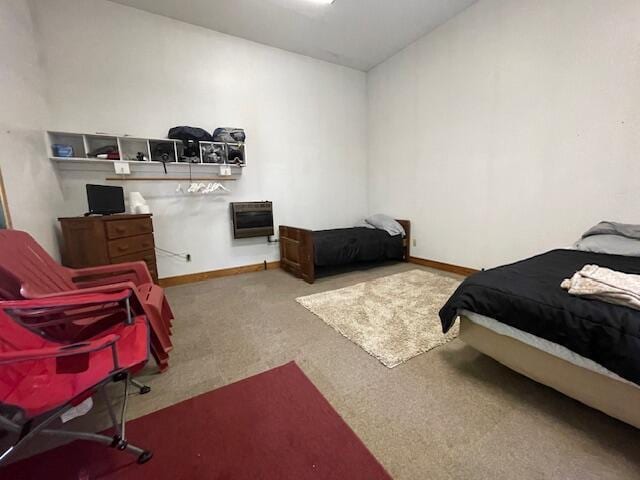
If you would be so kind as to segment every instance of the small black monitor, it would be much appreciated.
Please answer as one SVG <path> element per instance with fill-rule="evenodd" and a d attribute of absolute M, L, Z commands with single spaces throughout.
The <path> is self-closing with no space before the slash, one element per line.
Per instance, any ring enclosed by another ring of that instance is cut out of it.
<path fill-rule="evenodd" d="M 86 188 L 88 204 L 89 209 L 88 214 L 96 214 L 107 215 L 121 213 L 125 212 L 124 192 L 122 187 L 86 184 Z"/>

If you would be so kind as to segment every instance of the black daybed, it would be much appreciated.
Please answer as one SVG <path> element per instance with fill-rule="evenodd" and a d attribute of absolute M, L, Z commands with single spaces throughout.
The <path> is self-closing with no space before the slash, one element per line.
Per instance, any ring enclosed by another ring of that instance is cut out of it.
<path fill-rule="evenodd" d="M 316 276 L 316 267 L 332 267 L 367 262 L 391 260 L 408 261 L 410 250 L 410 222 L 406 220 L 397 220 L 405 230 L 405 236 L 399 235 L 392 236 L 384 230 L 362 227 L 346 228 L 316 231 L 287 226 L 280 226 L 279 234 L 280 238 L 281 268 L 303 279 L 309 283 L 314 283 Z"/>

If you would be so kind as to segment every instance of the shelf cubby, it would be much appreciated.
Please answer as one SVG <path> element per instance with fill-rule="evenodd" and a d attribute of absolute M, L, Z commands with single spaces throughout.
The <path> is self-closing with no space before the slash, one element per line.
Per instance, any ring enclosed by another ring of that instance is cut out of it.
<path fill-rule="evenodd" d="M 150 159 L 153 161 L 159 161 L 167 163 L 174 163 L 178 161 L 178 155 L 176 147 L 176 141 L 172 140 L 149 140 L 150 154 Z M 166 160 L 162 158 L 166 154 L 167 158 Z"/>
<path fill-rule="evenodd" d="M 141 153 L 146 161 L 150 161 L 151 157 L 150 145 L 149 140 L 140 138 L 128 137 L 119 137 L 119 148 L 121 160 L 128 161 L 139 161 L 138 156 Z"/>
<path fill-rule="evenodd" d="M 246 166 L 245 143 L 226 143 L 227 159 L 227 164 L 234 165 L 242 167 Z"/>
<path fill-rule="evenodd" d="M 200 161 L 204 164 L 208 164 L 227 165 L 227 152 L 225 143 L 215 142 L 200 142 Z"/>
<path fill-rule="evenodd" d="M 85 147 L 84 135 L 78 134 L 59 132 L 49 132 L 49 147 L 51 156 L 58 156 L 57 146 L 59 145 L 65 147 L 71 147 L 71 153 L 70 157 L 77 158 L 85 158 L 87 154 Z"/>
<path fill-rule="evenodd" d="M 89 158 L 97 158 L 95 152 L 105 148 L 112 148 L 116 151 L 119 151 L 119 145 L 117 136 L 97 135 L 84 135 L 85 140 L 85 144 L 86 154 Z"/>

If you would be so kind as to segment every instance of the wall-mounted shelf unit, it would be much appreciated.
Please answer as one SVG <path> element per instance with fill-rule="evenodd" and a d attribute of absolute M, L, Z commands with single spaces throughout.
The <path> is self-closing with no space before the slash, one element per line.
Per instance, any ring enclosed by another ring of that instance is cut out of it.
<path fill-rule="evenodd" d="M 163 181 L 182 182 L 187 181 L 192 182 L 213 181 L 217 182 L 224 181 L 235 181 L 238 179 L 233 177 L 218 176 L 216 177 L 148 177 L 108 177 L 104 179 L 107 181 Z"/>
<path fill-rule="evenodd" d="M 53 161 L 64 163 L 111 163 L 115 161 L 122 160 L 140 165 L 151 164 L 191 165 L 198 166 L 227 165 L 233 167 L 241 168 L 246 166 L 245 148 L 244 144 L 231 144 L 208 142 L 201 142 L 200 155 L 195 162 L 184 159 L 182 142 L 178 140 L 134 137 L 125 135 L 121 136 L 105 134 L 89 134 L 53 131 L 47 131 L 49 158 Z M 101 148 L 112 151 L 109 158 L 97 158 L 93 152 Z M 164 153 L 166 159 L 163 163 L 162 158 Z"/>

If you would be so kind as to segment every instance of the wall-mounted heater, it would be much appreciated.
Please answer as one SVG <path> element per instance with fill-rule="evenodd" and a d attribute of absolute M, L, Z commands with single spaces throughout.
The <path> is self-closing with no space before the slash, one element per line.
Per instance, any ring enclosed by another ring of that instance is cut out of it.
<path fill-rule="evenodd" d="M 274 235 L 273 211 L 272 202 L 237 202 L 231 203 L 231 210 L 235 239 L 268 236 Z"/>

